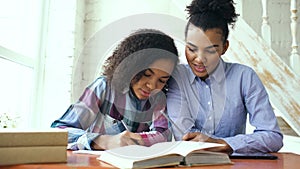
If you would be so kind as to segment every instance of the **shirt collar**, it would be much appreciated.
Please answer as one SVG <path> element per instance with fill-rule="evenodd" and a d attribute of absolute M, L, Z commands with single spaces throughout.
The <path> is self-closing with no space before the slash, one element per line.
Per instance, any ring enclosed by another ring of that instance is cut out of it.
<path fill-rule="evenodd" d="M 128 89 L 127 91 L 129 95 L 129 97 L 130 99 L 136 101 L 134 102 L 139 102 L 140 101 L 135 95 L 132 90 L 132 88 Z"/>
<path fill-rule="evenodd" d="M 130 100 L 131 100 L 136 103 L 141 104 L 142 108 L 148 99 L 142 100 L 138 99 L 134 93 L 132 88 L 131 88 L 127 90 L 128 92 L 128 93 Z"/>
<path fill-rule="evenodd" d="M 134 90 L 130 87 L 128 88 L 124 88 L 122 92 L 120 93 L 123 95 L 124 95 L 128 94 L 129 98 L 134 101 L 136 102 L 140 102 L 141 101 L 137 98 L 132 90 Z"/>
<path fill-rule="evenodd" d="M 194 81 L 196 81 L 198 77 L 195 75 L 189 65 L 188 64 L 184 66 L 188 66 L 190 68 L 186 69 L 189 71 L 188 75 L 188 79 L 191 85 L 192 83 L 193 85 Z"/>
<path fill-rule="evenodd" d="M 220 57 L 219 62 L 216 68 L 209 76 L 210 79 L 216 81 L 218 83 L 222 82 L 225 78 L 225 68 L 226 64 L 224 64 L 224 62 Z"/>

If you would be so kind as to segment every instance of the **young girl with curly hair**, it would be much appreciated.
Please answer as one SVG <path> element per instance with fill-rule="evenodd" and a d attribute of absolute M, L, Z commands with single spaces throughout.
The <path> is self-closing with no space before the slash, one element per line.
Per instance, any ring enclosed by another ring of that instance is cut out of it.
<path fill-rule="evenodd" d="M 109 149 L 117 147 L 135 144 L 149 146 L 158 142 L 170 141 L 171 133 L 169 129 L 169 122 L 165 114 L 166 100 L 165 98 L 166 84 L 175 66 L 178 62 L 178 53 L 173 39 L 169 36 L 157 30 L 149 29 L 142 29 L 133 33 L 122 41 L 116 48 L 111 56 L 107 58 L 103 67 L 104 69 L 102 75 L 86 88 L 84 92 L 77 102 L 71 105 L 62 117 L 52 123 L 51 127 L 63 128 L 68 130 L 68 149 L 76 150 L 81 149 Z"/>

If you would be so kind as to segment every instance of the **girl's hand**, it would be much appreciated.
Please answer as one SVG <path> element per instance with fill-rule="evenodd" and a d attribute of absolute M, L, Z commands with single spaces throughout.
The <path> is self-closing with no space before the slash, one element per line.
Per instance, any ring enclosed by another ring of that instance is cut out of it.
<path fill-rule="evenodd" d="M 206 135 L 199 132 L 192 132 L 194 133 L 189 133 L 185 134 L 182 138 L 182 140 L 187 141 L 197 141 L 206 142 L 217 143 L 225 145 L 225 146 L 215 147 L 204 149 L 208 151 L 220 152 L 224 152 L 230 154 L 231 154 L 233 150 L 232 149 L 224 140 L 220 139 L 214 139 Z"/>
<path fill-rule="evenodd" d="M 91 145 L 92 149 L 104 150 L 119 147 L 130 145 L 144 145 L 144 143 L 141 136 L 139 134 L 130 132 L 128 131 L 123 131 L 123 132 L 116 135 L 102 135 L 97 138 L 93 141 Z"/>

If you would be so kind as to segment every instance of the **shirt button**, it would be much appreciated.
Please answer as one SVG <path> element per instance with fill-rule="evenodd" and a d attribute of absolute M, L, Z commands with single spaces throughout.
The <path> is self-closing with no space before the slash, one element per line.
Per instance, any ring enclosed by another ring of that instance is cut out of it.
<path fill-rule="evenodd" d="M 212 118 L 210 115 L 208 119 L 211 120 Z"/>
<path fill-rule="evenodd" d="M 208 105 L 212 104 L 210 103 L 212 102 L 208 102 Z"/>
<path fill-rule="evenodd" d="M 208 84 L 207 86 L 206 84 L 206 88 L 209 88 Z"/>

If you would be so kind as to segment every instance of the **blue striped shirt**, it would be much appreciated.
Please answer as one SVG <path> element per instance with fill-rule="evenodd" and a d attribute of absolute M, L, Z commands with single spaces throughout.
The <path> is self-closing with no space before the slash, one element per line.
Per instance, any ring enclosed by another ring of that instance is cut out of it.
<path fill-rule="evenodd" d="M 173 122 L 178 124 L 178 128 L 173 128 L 175 139 L 180 141 L 184 133 L 191 132 L 201 132 L 213 138 L 221 138 L 230 145 L 234 152 L 276 152 L 282 147 L 283 143 L 282 141 L 283 137 L 277 123 L 277 119 L 270 104 L 267 92 L 264 87 L 261 81 L 253 69 L 244 65 L 233 63 L 227 63 L 221 59 L 215 71 L 204 81 L 195 76 L 188 64 L 178 66 L 174 73 L 173 79 L 170 80 L 169 89 L 167 96 L 167 105 L 168 113 Z M 252 134 L 245 134 L 246 127 L 247 113 L 249 116 L 249 123 L 256 128 Z"/>

